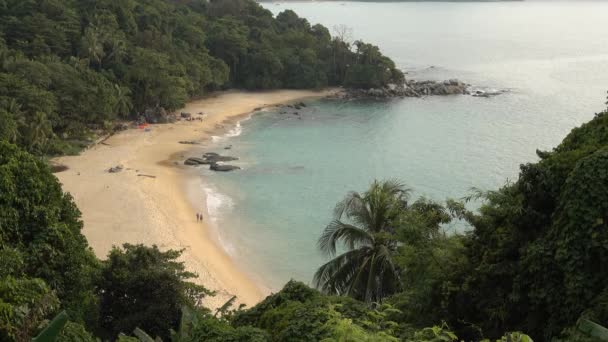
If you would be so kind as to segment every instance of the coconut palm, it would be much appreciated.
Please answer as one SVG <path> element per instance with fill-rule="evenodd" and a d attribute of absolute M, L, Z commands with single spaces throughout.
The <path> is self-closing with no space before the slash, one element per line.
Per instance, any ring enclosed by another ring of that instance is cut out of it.
<path fill-rule="evenodd" d="M 88 59 L 89 67 L 91 61 L 96 62 L 100 66 L 102 59 L 105 55 L 103 44 L 103 39 L 102 39 L 100 30 L 96 26 L 91 26 L 86 28 L 83 36 L 82 41 L 83 52 Z"/>
<path fill-rule="evenodd" d="M 365 193 L 350 192 L 342 201 L 337 204 L 334 213 L 334 219 L 325 229 L 318 241 L 318 247 L 325 255 L 334 258 L 317 269 L 313 281 L 316 287 L 329 294 L 346 295 L 369 302 L 376 302 L 396 291 L 399 286 L 399 275 L 391 256 L 397 245 L 393 237 L 394 229 L 393 225 L 400 214 L 407 206 L 410 190 L 405 188 L 400 182 L 393 180 L 379 182 L 375 180 Z M 336 257 L 337 244 L 342 244 L 347 250 Z"/>
<path fill-rule="evenodd" d="M 42 152 L 46 146 L 46 145 L 53 134 L 51 125 L 45 113 L 37 111 L 30 119 L 26 127 L 27 133 L 26 135 L 28 143 L 28 151 L 34 151 L 36 150 Z"/>
<path fill-rule="evenodd" d="M 115 93 L 116 99 L 116 103 L 114 107 L 114 111 L 122 117 L 124 118 L 128 117 L 129 113 L 133 107 L 130 95 L 132 94 L 129 88 L 123 87 L 117 84 L 114 84 Z"/>

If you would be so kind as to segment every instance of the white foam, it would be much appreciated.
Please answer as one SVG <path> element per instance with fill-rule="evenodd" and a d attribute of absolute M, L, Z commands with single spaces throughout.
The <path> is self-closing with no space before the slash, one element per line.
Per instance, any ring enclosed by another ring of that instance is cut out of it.
<path fill-rule="evenodd" d="M 216 223 L 219 216 L 224 212 L 229 211 L 233 207 L 234 203 L 229 196 L 219 192 L 212 188 L 211 187 L 203 186 L 203 189 L 206 195 L 206 201 L 208 214 L 212 222 Z"/>
<path fill-rule="evenodd" d="M 203 185 L 203 190 L 206 196 L 206 201 L 207 213 L 206 217 L 209 223 L 210 222 L 209 226 L 211 229 L 219 244 L 229 255 L 234 257 L 236 254 L 236 250 L 235 246 L 222 236 L 221 232 L 218 226 L 219 216 L 226 215 L 233 209 L 234 203 L 231 197 L 225 194 L 219 192 L 213 188 Z"/>
<path fill-rule="evenodd" d="M 252 115 L 248 115 L 248 116 L 236 122 L 235 126 L 223 135 L 221 136 L 211 136 L 212 142 L 219 142 L 223 141 L 232 137 L 240 136 L 241 135 L 243 131 L 241 123 L 248 120 L 252 117 Z"/>

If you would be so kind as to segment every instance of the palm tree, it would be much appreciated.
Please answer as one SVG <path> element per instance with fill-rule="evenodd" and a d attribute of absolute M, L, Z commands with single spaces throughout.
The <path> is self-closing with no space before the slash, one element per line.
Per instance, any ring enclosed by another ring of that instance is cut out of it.
<path fill-rule="evenodd" d="M 19 131 L 19 127 L 22 123 L 22 119 L 23 117 L 21 109 L 21 105 L 12 97 L 6 104 L 5 109 L 0 109 L 0 122 L 3 122 L 4 126 L 3 128 L 0 128 L 0 136 L 2 136 L 11 143 L 15 143 L 20 136 Z"/>
<path fill-rule="evenodd" d="M 125 41 L 120 37 L 115 36 L 111 36 L 108 40 L 108 44 L 109 52 L 106 54 L 104 59 L 113 62 L 120 63 L 127 53 L 127 49 Z"/>
<path fill-rule="evenodd" d="M 43 152 L 49 139 L 51 138 L 53 134 L 51 125 L 48 119 L 46 114 L 44 112 L 36 111 L 30 119 L 27 125 L 27 136 L 29 148 L 28 151 L 33 151 L 37 150 Z"/>
<path fill-rule="evenodd" d="M 102 40 L 100 31 L 96 26 L 91 26 L 86 28 L 82 39 L 82 43 L 83 49 L 85 54 L 88 59 L 88 66 L 90 66 L 90 62 L 95 61 L 100 67 L 102 59 L 105 55 L 103 44 L 103 40 Z"/>
<path fill-rule="evenodd" d="M 114 111 L 119 115 L 124 118 L 128 117 L 130 112 L 133 107 L 132 102 L 130 97 L 131 93 L 130 88 L 122 87 L 118 84 L 114 84 L 115 93 L 116 99 L 116 103 L 114 107 Z"/>
<path fill-rule="evenodd" d="M 318 241 L 318 247 L 325 255 L 334 258 L 317 269 L 313 281 L 316 287 L 329 294 L 346 295 L 368 302 L 379 302 L 385 297 L 397 291 L 400 284 L 399 275 L 391 256 L 398 244 L 393 237 L 395 221 L 407 206 L 410 190 L 398 181 L 390 180 L 380 182 L 374 181 L 365 193 L 350 192 L 342 201 L 337 204 L 334 213 L 334 219 L 325 229 Z M 345 252 L 335 257 L 338 242 L 347 247 Z"/>

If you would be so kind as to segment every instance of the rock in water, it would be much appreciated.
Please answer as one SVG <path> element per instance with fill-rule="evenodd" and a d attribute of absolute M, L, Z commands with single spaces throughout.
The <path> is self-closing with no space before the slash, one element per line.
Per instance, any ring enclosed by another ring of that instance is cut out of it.
<path fill-rule="evenodd" d="M 205 153 L 204 155 L 203 153 L 203 158 L 205 161 L 204 165 L 205 164 L 209 164 L 218 162 L 222 162 L 238 160 L 238 158 L 230 156 L 223 156 L 216 153 Z"/>
<path fill-rule="evenodd" d="M 187 158 L 184 162 L 185 165 L 190 165 L 194 166 L 203 165 L 210 165 L 215 164 L 219 162 L 224 162 L 238 160 L 238 158 L 230 156 L 223 156 L 213 152 L 209 152 L 203 154 L 202 158 L 195 157 Z M 230 171 L 228 170 L 217 170 L 220 171 Z"/>
<path fill-rule="evenodd" d="M 205 160 L 201 158 L 192 157 L 187 159 L 184 162 L 185 165 L 198 165 L 205 164 Z"/>
<path fill-rule="evenodd" d="M 210 170 L 226 172 L 240 169 L 240 167 L 232 165 L 224 165 L 215 163 L 211 163 L 210 166 Z"/>

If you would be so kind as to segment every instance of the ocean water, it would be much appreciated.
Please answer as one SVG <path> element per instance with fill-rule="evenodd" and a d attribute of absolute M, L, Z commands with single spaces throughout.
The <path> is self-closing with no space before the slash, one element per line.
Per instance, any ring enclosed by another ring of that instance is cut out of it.
<path fill-rule="evenodd" d="M 520 163 L 536 161 L 535 149 L 550 150 L 574 127 L 592 118 L 595 112 L 604 110 L 608 85 L 608 2 L 527 2 L 465 3 L 431 3 L 299 2 L 262 4 L 275 14 L 289 8 L 313 23 L 320 23 L 330 28 L 342 24 L 352 28 L 353 38 L 373 42 L 413 79 L 442 79 L 457 78 L 484 89 L 508 89 L 508 93 L 490 98 L 460 96 L 396 99 L 388 101 L 309 101 L 299 117 L 270 110 L 254 114 L 224 137 L 216 137 L 209 150 L 237 156 L 242 170 L 230 173 L 213 173 L 203 169 L 209 213 L 219 242 L 256 281 L 274 291 L 291 278 L 310 283 L 314 271 L 324 260 L 316 248 L 316 239 L 330 219 L 333 206 L 350 190 L 364 191 L 373 179 L 398 178 L 414 190 L 414 197 L 425 196 L 439 201 L 466 196 L 472 187 L 492 190 L 517 177 Z M 463 230 L 463 226 L 455 225 L 446 229 Z M 234 146 L 228 152 L 222 149 L 227 145 Z"/>

